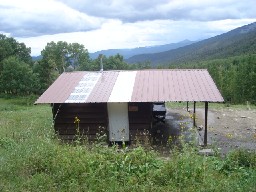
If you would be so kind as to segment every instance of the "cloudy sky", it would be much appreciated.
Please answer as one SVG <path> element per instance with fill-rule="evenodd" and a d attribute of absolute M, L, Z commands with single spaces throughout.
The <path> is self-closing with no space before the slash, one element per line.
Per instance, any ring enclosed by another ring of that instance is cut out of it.
<path fill-rule="evenodd" d="M 93 52 L 106 49 L 121 48 L 128 48 L 158 45 L 178 42 L 186 39 L 193 40 L 198 40 L 208 38 L 256 21 L 256 0 L 149 0 L 0 0 L 0 32 L 21 42 L 23 42 L 32 49 L 32 55 L 39 55 L 42 49 L 46 46 L 47 42 L 54 41 L 58 41 L 77 42 L 84 45 L 89 52 Z"/>

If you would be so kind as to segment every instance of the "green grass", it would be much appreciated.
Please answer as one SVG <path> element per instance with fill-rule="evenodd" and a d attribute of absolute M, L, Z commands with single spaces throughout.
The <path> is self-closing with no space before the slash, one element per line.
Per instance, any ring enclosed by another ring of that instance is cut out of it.
<path fill-rule="evenodd" d="M 173 149 L 169 159 L 161 158 L 157 152 L 139 147 L 132 149 L 117 149 L 116 146 L 112 147 L 105 147 L 96 143 L 91 145 L 69 144 L 64 144 L 57 140 L 53 132 L 51 116 L 51 108 L 47 105 L 42 105 L 34 106 L 24 98 L 14 98 L 12 99 L 0 99 L 0 191 L 256 191 L 255 183 L 256 177 L 256 154 L 254 153 L 241 150 L 233 151 L 224 159 L 218 156 L 210 157 L 199 156 L 195 147 L 184 144 L 182 149 Z"/>

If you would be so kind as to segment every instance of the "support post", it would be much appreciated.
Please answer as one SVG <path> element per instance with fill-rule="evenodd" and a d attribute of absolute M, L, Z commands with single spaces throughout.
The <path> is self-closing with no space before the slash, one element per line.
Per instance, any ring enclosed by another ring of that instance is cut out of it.
<path fill-rule="evenodd" d="M 196 125 L 196 103 L 194 100 L 193 113 L 193 127 L 197 126 Z"/>
<path fill-rule="evenodd" d="M 207 124 L 208 110 L 208 102 L 205 102 L 205 125 L 204 140 L 204 146 L 207 146 Z"/>
<path fill-rule="evenodd" d="M 188 102 L 187 100 L 187 111 L 189 111 L 189 107 Z"/>

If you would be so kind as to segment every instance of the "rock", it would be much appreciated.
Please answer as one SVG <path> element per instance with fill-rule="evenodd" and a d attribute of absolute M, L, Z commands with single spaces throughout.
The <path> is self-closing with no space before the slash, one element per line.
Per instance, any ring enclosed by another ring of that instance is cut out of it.
<path fill-rule="evenodd" d="M 203 150 L 199 150 L 199 154 L 201 155 L 208 156 L 213 156 L 214 154 L 214 153 L 213 149 L 201 149 Z"/>
<path fill-rule="evenodd" d="M 197 127 L 198 131 L 202 131 L 203 129 L 203 125 L 201 125 Z"/>
<path fill-rule="evenodd" d="M 247 100 L 247 110 L 251 110 L 250 105 L 250 104 Z"/>
<path fill-rule="evenodd" d="M 220 119 L 220 117 L 217 117 L 217 119 Z"/>

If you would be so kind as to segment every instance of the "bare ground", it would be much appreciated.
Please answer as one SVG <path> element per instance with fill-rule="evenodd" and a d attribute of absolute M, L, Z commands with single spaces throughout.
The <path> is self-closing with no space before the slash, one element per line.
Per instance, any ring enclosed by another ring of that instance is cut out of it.
<path fill-rule="evenodd" d="M 225 107 L 227 108 L 215 109 L 209 109 L 208 120 L 208 132 L 209 144 L 215 145 L 220 149 L 222 153 L 226 153 L 231 150 L 237 148 L 242 148 L 252 150 L 256 150 L 256 110 L 236 109 Z M 204 125 L 204 116 L 205 112 L 203 108 L 199 108 L 196 110 L 197 116 L 197 126 Z M 203 135 L 203 131 L 203 130 L 199 132 Z"/>
<path fill-rule="evenodd" d="M 218 148 L 221 154 L 225 155 L 229 151 L 233 149 L 242 148 L 250 150 L 256 150 L 256 110 L 236 109 L 225 107 L 218 109 L 213 109 L 209 108 L 208 115 L 208 137 L 207 148 Z M 154 148 L 163 153 L 168 153 L 168 146 L 170 142 L 175 145 L 179 142 L 178 137 L 183 135 L 186 141 L 190 141 L 191 129 L 193 132 L 193 124 L 192 113 L 187 112 L 185 108 L 173 108 L 167 110 L 166 118 L 165 123 L 156 123 L 153 127 L 152 135 L 154 139 Z M 202 130 L 198 132 L 198 144 L 203 143 L 204 129 L 204 120 L 205 112 L 204 108 L 196 108 L 196 123 L 197 127 L 202 127 Z"/>

